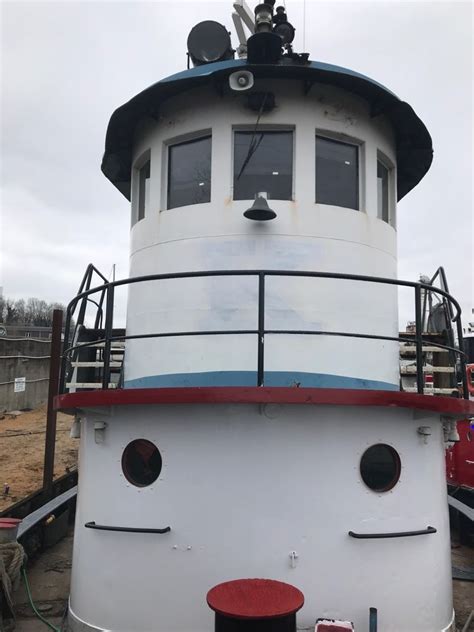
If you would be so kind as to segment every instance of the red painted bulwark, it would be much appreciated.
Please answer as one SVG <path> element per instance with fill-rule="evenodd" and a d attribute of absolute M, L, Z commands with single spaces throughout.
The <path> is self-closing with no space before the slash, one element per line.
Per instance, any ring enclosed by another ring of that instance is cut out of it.
<path fill-rule="evenodd" d="M 323 405 L 358 406 L 398 407 L 427 410 L 460 417 L 474 415 L 474 401 L 445 397 L 424 395 L 392 391 L 351 389 L 334 389 L 275 387 L 191 387 L 183 388 L 117 389 L 89 391 L 60 395 L 55 398 L 55 409 L 70 410 L 106 406 L 168 404 L 269 403 Z"/>
<path fill-rule="evenodd" d="M 210 590 L 207 595 L 207 602 L 210 608 L 217 613 L 226 617 L 237 619 L 265 619 L 278 618 L 294 614 L 304 605 L 304 596 L 302 592 L 293 586 L 279 581 L 264 579 L 240 579 L 219 584 Z"/>

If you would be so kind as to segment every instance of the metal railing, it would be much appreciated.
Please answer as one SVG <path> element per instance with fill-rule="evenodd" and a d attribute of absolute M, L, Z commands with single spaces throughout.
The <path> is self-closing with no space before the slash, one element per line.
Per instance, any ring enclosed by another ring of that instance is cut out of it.
<path fill-rule="evenodd" d="M 91 263 L 87 267 L 79 288 L 77 296 L 81 296 L 88 293 L 90 289 L 92 293 L 96 293 L 96 288 L 91 288 L 92 279 L 95 274 L 101 278 L 105 283 L 99 293 L 98 301 L 89 298 L 89 295 L 85 296 L 85 300 L 81 301 L 80 308 L 75 329 L 83 325 L 87 308 L 87 303 L 90 302 L 97 306 L 97 311 L 94 326 L 96 329 L 101 326 L 103 317 L 103 304 L 107 286 L 109 282 L 107 278 Z M 68 339 L 65 334 L 65 340 L 69 340 Z M 66 333 L 70 334 L 70 330 Z"/>
<path fill-rule="evenodd" d="M 67 307 L 60 387 L 60 392 L 65 392 L 68 363 L 80 350 L 99 343 L 103 345 L 102 389 L 108 389 L 110 381 L 111 348 L 114 342 L 140 339 L 189 336 L 253 334 L 257 335 L 257 373 L 256 386 L 264 386 L 264 343 L 266 334 L 315 335 L 414 343 L 416 348 L 416 370 L 417 392 L 424 393 L 423 356 L 423 319 L 422 290 L 429 291 L 441 297 L 449 306 L 452 315 L 451 320 L 456 327 L 458 342 L 457 346 L 429 341 L 429 345 L 449 351 L 456 359 L 455 368 L 462 383 L 462 397 L 468 398 L 465 355 L 463 349 L 463 340 L 461 320 L 461 309 L 457 301 L 444 290 L 419 282 L 414 282 L 378 277 L 325 272 L 272 270 L 220 270 L 216 271 L 187 272 L 149 275 L 108 282 L 97 287 L 80 291 Z M 265 324 L 265 282 L 268 277 L 331 279 L 413 288 L 415 297 L 415 314 L 416 328 L 415 333 L 401 336 L 387 336 L 364 333 L 298 329 L 266 329 Z M 167 280 L 202 278 L 207 277 L 256 277 L 258 281 L 258 312 L 256 329 L 242 329 L 160 332 L 119 336 L 113 335 L 114 298 L 116 288 L 127 285 Z M 91 342 L 69 344 L 71 324 L 76 310 L 79 304 L 79 315 L 76 326 L 82 325 L 87 303 L 93 295 L 98 295 L 97 305 L 99 313 L 96 317 L 96 326 L 103 323 L 103 336 Z M 104 314 L 104 297 L 105 299 L 105 319 Z"/>

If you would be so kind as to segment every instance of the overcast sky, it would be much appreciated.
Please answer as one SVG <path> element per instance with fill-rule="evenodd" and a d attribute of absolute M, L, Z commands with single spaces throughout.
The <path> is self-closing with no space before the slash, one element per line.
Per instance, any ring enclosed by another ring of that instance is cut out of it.
<path fill-rule="evenodd" d="M 6 295 L 14 298 L 34 296 L 50 301 L 68 302 L 76 292 L 87 263 L 92 262 L 108 276 L 115 262 L 118 277 L 128 277 L 129 204 L 99 170 L 107 124 L 114 109 L 151 84 L 186 67 L 186 36 L 193 25 L 204 19 L 215 19 L 231 28 L 232 0 L 208 2 L 115 2 L 63 1 L 55 2 L 2 2 L 2 96 L 1 246 L 0 284 Z M 446 267 L 451 292 L 462 302 L 464 310 L 471 311 L 473 301 L 473 5 L 469 2 L 326 2 L 286 0 L 289 18 L 297 30 L 295 49 L 309 51 L 311 59 L 349 67 L 379 81 L 411 105 L 426 124 L 433 138 L 435 153 L 433 167 L 421 183 L 401 201 L 398 209 L 399 277 L 416 281 L 420 273 L 432 274 L 440 264 Z"/>

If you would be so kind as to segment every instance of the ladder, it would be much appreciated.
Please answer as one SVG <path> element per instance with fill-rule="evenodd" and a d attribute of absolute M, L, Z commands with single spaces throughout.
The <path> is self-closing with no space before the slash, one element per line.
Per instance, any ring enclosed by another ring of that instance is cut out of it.
<path fill-rule="evenodd" d="M 89 329 L 82 327 L 73 344 L 79 346 L 69 364 L 69 369 L 66 379 L 66 386 L 70 393 L 86 390 L 97 390 L 103 388 L 104 350 L 104 342 L 94 342 L 103 338 L 104 332 L 100 329 Z M 111 350 L 109 366 L 110 374 L 110 381 L 107 388 L 113 389 L 119 386 L 122 373 L 125 348 L 125 343 L 121 341 L 114 341 Z M 117 329 L 112 332 L 113 337 L 119 337 L 125 335 L 125 330 Z"/>
<path fill-rule="evenodd" d="M 424 382 L 424 394 L 434 395 L 459 396 L 458 376 L 460 368 L 458 359 L 455 353 L 437 345 L 444 345 L 456 348 L 460 344 L 452 325 L 452 309 L 446 298 L 428 290 L 423 290 L 424 294 L 422 310 L 423 363 L 422 370 L 425 377 Z M 417 374 L 416 357 L 416 346 L 409 342 L 401 342 L 400 347 L 400 373 L 401 391 L 417 393 L 417 388 L 413 381 Z M 446 292 L 449 290 L 444 269 L 440 266 L 431 279 L 421 278 L 427 285 L 433 285 L 434 281 L 439 279 L 439 288 Z M 400 336 L 406 335 L 401 332 Z"/>

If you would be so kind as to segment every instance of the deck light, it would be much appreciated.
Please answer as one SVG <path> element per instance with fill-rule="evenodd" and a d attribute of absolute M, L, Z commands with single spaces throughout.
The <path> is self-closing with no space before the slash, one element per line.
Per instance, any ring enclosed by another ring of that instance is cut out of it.
<path fill-rule="evenodd" d="M 196 66 L 228 59 L 233 58 L 234 54 L 231 44 L 230 35 L 225 26 L 215 21 L 207 20 L 199 23 L 192 28 L 187 39 L 187 43 L 188 53 L 194 65 Z"/>
<path fill-rule="evenodd" d="M 269 0 L 268 2 L 257 5 L 255 9 L 255 28 L 256 32 L 272 32 L 273 12 L 273 7 L 275 3 L 275 0 Z"/>
<path fill-rule="evenodd" d="M 259 221 L 268 221 L 276 218 L 277 216 L 276 212 L 271 209 L 268 204 L 266 198 L 266 193 L 258 193 L 256 198 L 252 206 L 244 212 L 244 217 L 252 220 Z"/>
<path fill-rule="evenodd" d="M 273 29 L 273 32 L 280 36 L 282 40 L 283 45 L 287 45 L 292 43 L 294 39 L 295 35 L 295 30 L 291 23 L 288 22 L 287 17 L 284 6 L 280 6 L 276 8 L 276 13 L 273 17 L 273 22 L 275 25 Z"/>
<path fill-rule="evenodd" d="M 277 63 L 282 54 L 282 40 L 277 34 L 273 32 L 273 7 L 276 0 L 267 0 L 267 2 L 258 5 L 255 9 L 255 34 L 250 37 L 247 42 L 247 59 L 249 64 L 270 64 Z"/>

